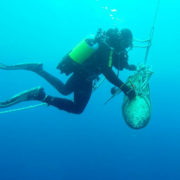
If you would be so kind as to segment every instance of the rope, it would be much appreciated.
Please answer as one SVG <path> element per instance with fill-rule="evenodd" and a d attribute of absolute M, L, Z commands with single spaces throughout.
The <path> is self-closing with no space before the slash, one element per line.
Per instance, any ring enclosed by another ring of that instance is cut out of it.
<path fill-rule="evenodd" d="M 31 105 L 26 107 L 14 109 L 9 110 L 0 112 L 0 114 L 5 114 L 13 112 L 21 111 L 25 110 L 34 109 L 34 108 L 42 106 L 47 105 L 46 103 L 42 103 L 35 105 Z"/>
<path fill-rule="evenodd" d="M 93 88 L 93 91 L 97 90 L 104 82 L 105 80 L 105 78 L 103 78 L 100 83 L 97 84 L 96 82 Z"/>
<path fill-rule="evenodd" d="M 105 105 L 108 103 L 115 97 L 123 91 L 121 89 L 117 89 L 119 90 L 108 99 L 104 102 L 104 106 Z"/>
<path fill-rule="evenodd" d="M 156 8 L 154 17 L 151 31 L 150 32 L 150 38 L 148 42 L 148 46 L 147 47 L 145 56 L 144 60 L 144 64 L 148 63 L 147 62 L 147 59 L 149 54 L 150 48 L 152 44 L 152 41 L 154 33 L 155 25 L 157 18 L 157 17 L 159 10 L 160 4 L 160 0 L 158 0 L 157 3 L 157 7 Z"/>
<path fill-rule="evenodd" d="M 132 46 L 135 48 L 147 48 L 149 46 L 147 45 L 143 46 Z"/>

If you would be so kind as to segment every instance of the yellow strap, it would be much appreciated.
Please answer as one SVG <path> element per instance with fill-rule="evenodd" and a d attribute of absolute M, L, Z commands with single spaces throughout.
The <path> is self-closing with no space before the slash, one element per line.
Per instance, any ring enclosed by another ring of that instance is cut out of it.
<path fill-rule="evenodd" d="M 109 56 L 109 60 L 108 67 L 112 67 L 112 60 L 113 50 L 111 49 Z"/>

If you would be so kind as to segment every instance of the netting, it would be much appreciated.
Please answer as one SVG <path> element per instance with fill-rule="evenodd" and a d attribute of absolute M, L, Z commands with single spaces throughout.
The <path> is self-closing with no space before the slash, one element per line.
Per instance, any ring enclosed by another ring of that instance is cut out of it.
<path fill-rule="evenodd" d="M 125 120 L 125 121 L 131 128 L 138 129 L 145 127 L 148 123 L 150 119 L 151 113 L 151 104 L 150 95 L 149 80 L 153 72 L 151 71 L 149 67 L 145 67 L 140 68 L 136 73 L 128 78 L 127 85 L 132 87 L 132 84 L 137 95 L 134 99 L 130 100 L 126 95 L 124 98 L 122 108 L 123 116 Z"/>

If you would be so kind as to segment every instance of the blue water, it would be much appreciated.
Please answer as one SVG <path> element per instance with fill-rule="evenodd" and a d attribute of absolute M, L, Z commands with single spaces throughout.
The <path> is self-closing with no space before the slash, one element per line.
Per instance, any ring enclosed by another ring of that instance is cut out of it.
<path fill-rule="evenodd" d="M 179 116 L 180 100 L 179 62 L 180 58 L 179 50 L 180 34 L 180 17 L 179 10 L 180 4 L 178 0 L 162 0 L 155 26 L 153 42 L 148 59 L 148 64 L 152 66 L 154 73 L 150 82 L 151 89 L 152 111 L 151 121 L 146 128 L 139 130 L 134 130 L 128 127 L 122 117 L 121 108 L 123 95 L 118 96 L 105 106 L 104 103 L 110 95 L 111 84 L 106 82 L 93 94 L 85 112 L 81 115 L 68 114 L 53 107 L 44 106 L 29 110 L 0 115 L 0 180 L 127 180 L 180 180 L 180 120 Z M 26 62 L 44 62 L 44 68 L 64 81 L 66 76 L 60 75 L 55 68 L 63 56 L 82 39 L 91 33 L 95 33 L 99 27 L 105 29 L 116 26 L 120 28 L 126 27 L 130 28 L 137 39 L 147 39 L 151 30 L 157 0 L 128 0 L 124 1 L 114 0 L 78 0 L 74 1 L 56 0 L 33 0 L 29 1 L 17 0 L 0 1 L 0 62 L 11 64 Z M 19 71 L 4 71 L 0 70 L 0 95 L 0 100 L 2 101 L 23 90 L 42 85 L 48 94 L 62 97 L 46 81 L 31 72 Z M 145 50 L 134 48 L 129 55 L 129 62 L 137 64 L 143 62 Z M 123 81 L 131 73 L 123 70 L 120 75 Z M 17 105 L 12 108 L 22 107 L 36 103 L 30 102 Z M 113 15 L 114 20 L 110 15 L 112 8 L 117 10 Z"/>

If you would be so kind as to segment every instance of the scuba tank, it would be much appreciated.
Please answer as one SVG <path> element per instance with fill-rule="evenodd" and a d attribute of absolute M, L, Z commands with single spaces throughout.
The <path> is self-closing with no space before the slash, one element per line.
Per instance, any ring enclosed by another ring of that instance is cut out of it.
<path fill-rule="evenodd" d="M 85 39 L 83 40 L 72 49 L 62 60 L 59 64 L 58 63 L 57 69 L 60 69 L 61 73 L 65 73 L 67 75 L 71 74 L 73 72 L 78 71 L 78 69 L 82 66 L 84 62 L 88 59 L 96 52 L 99 47 L 99 44 L 92 38 L 90 39 Z"/>
<path fill-rule="evenodd" d="M 98 48 L 99 44 L 98 46 L 98 43 L 92 44 L 94 43 L 89 44 L 91 43 L 87 41 L 89 40 L 82 40 L 76 47 L 72 49 L 73 50 L 69 53 L 69 57 L 75 62 L 79 64 L 83 64 L 86 60 L 92 56 Z"/>

